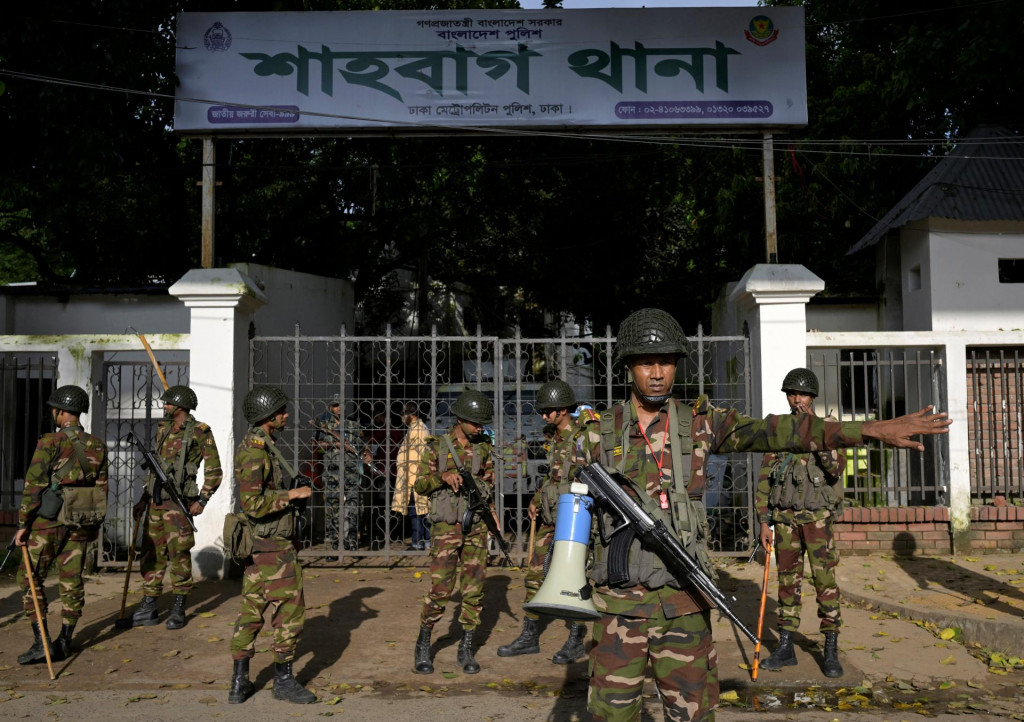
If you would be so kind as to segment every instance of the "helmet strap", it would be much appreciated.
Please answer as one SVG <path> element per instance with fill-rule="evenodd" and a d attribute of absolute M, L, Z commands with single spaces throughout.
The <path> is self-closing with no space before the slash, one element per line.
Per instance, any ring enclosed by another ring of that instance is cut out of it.
<path fill-rule="evenodd" d="M 631 379 L 631 384 L 632 392 L 644 405 L 652 407 L 660 407 L 669 400 L 672 396 L 671 392 L 655 396 L 646 395 L 640 392 L 636 384 Z"/>

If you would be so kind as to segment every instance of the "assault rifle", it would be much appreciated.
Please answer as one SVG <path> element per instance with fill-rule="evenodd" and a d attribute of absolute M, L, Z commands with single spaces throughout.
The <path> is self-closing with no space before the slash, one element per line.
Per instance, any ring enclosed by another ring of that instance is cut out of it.
<path fill-rule="evenodd" d="M 147 448 L 142 443 L 133 433 L 129 432 L 127 439 L 130 443 L 134 444 L 142 456 L 142 467 L 152 472 L 156 478 L 153 489 L 153 502 L 157 505 L 163 504 L 163 493 L 166 492 L 168 496 L 181 510 L 193 532 L 197 530 L 187 505 L 157 457 Z"/>
<path fill-rule="evenodd" d="M 657 554 L 680 583 L 688 582 L 698 589 L 709 602 L 715 606 L 745 634 L 756 646 L 760 639 L 742 623 L 729 606 L 729 601 L 736 602 L 734 597 L 727 598 L 686 551 L 672 530 L 668 528 L 662 520 L 653 518 L 645 509 L 626 492 L 622 485 L 632 486 L 631 481 L 619 474 L 611 474 L 598 463 L 592 463 L 577 470 L 577 476 L 588 488 L 597 505 L 611 512 L 623 522 L 610 533 L 613 537 L 621 532 L 626 534 L 624 541 L 630 542 L 634 535 L 639 537 L 644 547 Z M 619 550 L 620 558 L 614 551 L 609 561 L 609 570 L 624 568 L 629 543 L 614 545 L 614 549 Z"/>
<path fill-rule="evenodd" d="M 501 533 L 488 502 L 486 494 L 480 490 L 478 481 L 470 472 L 461 466 L 458 471 L 462 480 L 460 492 L 465 494 L 468 504 L 468 508 L 464 514 L 462 520 L 463 535 L 468 532 L 477 515 L 481 517 L 489 531 L 494 537 L 499 548 L 510 567 L 515 565 L 510 556 L 510 546 Z"/>
<path fill-rule="evenodd" d="M 15 543 L 15 539 L 16 538 L 12 537 L 6 548 L 7 552 L 2 562 L 0 562 L 0 571 L 5 566 L 9 558 L 16 547 Z"/>

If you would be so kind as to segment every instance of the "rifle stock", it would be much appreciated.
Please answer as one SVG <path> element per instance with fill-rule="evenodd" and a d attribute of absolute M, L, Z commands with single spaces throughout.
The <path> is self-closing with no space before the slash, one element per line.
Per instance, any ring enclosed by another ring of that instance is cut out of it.
<path fill-rule="evenodd" d="M 579 469 L 576 474 L 587 486 L 596 504 L 614 512 L 623 522 L 611 535 L 617 534 L 628 527 L 641 539 L 644 546 L 659 556 L 680 583 L 688 582 L 696 588 L 755 644 L 759 644 L 759 638 L 743 624 L 729 606 L 729 601 L 677 539 L 675 533 L 667 527 L 662 520 L 654 518 L 623 489 L 623 484 L 631 485 L 630 481 L 619 474 L 611 474 L 598 463 L 592 463 Z"/>
<path fill-rule="evenodd" d="M 196 529 L 191 513 L 161 464 L 157 458 L 131 431 L 127 436 L 127 440 L 135 446 L 143 458 L 142 466 L 152 472 L 156 478 L 154 485 L 153 502 L 158 505 L 162 503 L 162 495 L 164 491 L 183 513 L 193 533 Z"/>

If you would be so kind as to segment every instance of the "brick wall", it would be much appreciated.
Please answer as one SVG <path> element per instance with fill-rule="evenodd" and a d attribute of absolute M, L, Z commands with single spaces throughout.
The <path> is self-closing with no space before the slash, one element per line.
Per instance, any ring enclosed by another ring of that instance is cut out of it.
<path fill-rule="evenodd" d="M 952 540 L 949 524 L 949 509 L 945 507 L 900 507 L 896 508 L 847 508 L 834 526 L 837 545 L 844 554 L 894 553 L 898 554 L 947 555 L 952 553 Z M 980 553 L 1017 552 L 1024 550 L 1024 507 L 1010 506 L 976 506 L 971 508 L 970 546 Z"/>

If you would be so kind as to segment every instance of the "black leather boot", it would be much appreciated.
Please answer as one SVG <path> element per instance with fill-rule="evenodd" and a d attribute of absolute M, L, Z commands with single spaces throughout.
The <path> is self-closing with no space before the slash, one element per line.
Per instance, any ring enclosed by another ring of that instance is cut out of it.
<path fill-rule="evenodd" d="M 514 641 L 509 644 L 499 646 L 497 650 L 497 655 L 501 657 L 508 657 L 529 654 L 537 654 L 540 652 L 539 641 L 539 621 L 525 616 L 521 633 Z"/>
<path fill-rule="evenodd" d="M 794 648 L 792 632 L 783 630 L 779 635 L 779 644 L 775 651 L 766 659 L 759 664 L 760 668 L 772 671 L 776 671 L 788 666 L 795 666 L 797 662 Z"/>
<path fill-rule="evenodd" d="M 421 626 L 415 647 L 414 672 L 418 674 L 429 674 L 433 673 L 434 669 L 430 656 L 430 652 L 431 636 L 432 630 Z"/>
<path fill-rule="evenodd" d="M 158 623 L 159 612 L 157 608 L 157 603 L 158 597 L 152 596 L 145 596 L 142 603 L 133 614 L 132 619 L 133 626 L 152 626 Z"/>
<path fill-rule="evenodd" d="M 479 672 L 481 668 L 474 658 L 473 649 L 473 642 L 474 630 L 464 629 L 462 639 L 459 645 L 457 656 L 457 661 L 465 674 L 475 674 Z"/>
<path fill-rule="evenodd" d="M 834 678 L 843 676 L 844 671 L 838 659 L 838 630 L 834 631 L 825 631 L 824 657 L 822 669 L 826 677 Z"/>
<path fill-rule="evenodd" d="M 574 662 L 584 656 L 585 652 L 584 638 L 586 631 L 586 625 L 573 622 L 570 625 L 569 635 L 563 646 L 552 658 L 552 662 L 556 664 L 569 664 Z"/>
<path fill-rule="evenodd" d="M 228 700 L 229 704 L 239 704 L 244 702 L 254 693 L 255 689 L 254 685 L 249 679 L 249 673 L 250 659 L 247 658 L 233 661 L 233 672 Z"/>
<path fill-rule="evenodd" d="M 45 661 L 46 657 L 42 635 L 46 635 L 47 642 L 49 642 L 49 636 L 45 621 L 41 632 L 38 622 L 32 622 L 32 626 L 34 637 L 33 645 L 23 654 L 19 655 L 18 659 L 19 665 L 32 664 Z"/>
<path fill-rule="evenodd" d="M 296 681 L 292 674 L 292 661 L 280 663 L 275 663 L 275 676 L 273 684 L 273 695 L 275 699 L 298 704 L 307 704 L 317 701 L 316 696 Z"/>
<path fill-rule="evenodd" d="M 72 652 L 71 641 L 76 623 L 70 623 L 65 622 L 59 635 L 54 641 L 51 651 L 51 657 L 53 661 L 62 661 L 70 657 Z"/>
<path fill-rule="evenodd" d="M 183 628 L 186 624 L 186 613 L 185 611 L 187 599 L 187 595 L 178 594 L 174 596 L 174 603 L 166 624 L 166 628 L 170 630 L 175 630 Z"/>

